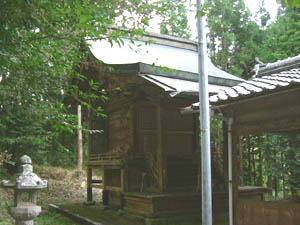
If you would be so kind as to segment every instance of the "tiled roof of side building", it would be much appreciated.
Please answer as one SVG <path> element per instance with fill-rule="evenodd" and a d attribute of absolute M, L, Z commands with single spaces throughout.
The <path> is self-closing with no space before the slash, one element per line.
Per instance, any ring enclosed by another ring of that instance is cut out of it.
<path fill-rule="evenodd" d="M 267 64 L 263 67 L 258 70 L 256 77 L 248 81 L 246 81 L 230 88 L 221 91 L 217 94 L 210 97 L 210 102 L 214 105 L 221 105 L 240 100 L 254 97 L 270 93 L 278 92 L 282 90 L 289 89 L 295 87 L 300 87 L 300 55 L 295 57 L 273 63 Z"/>

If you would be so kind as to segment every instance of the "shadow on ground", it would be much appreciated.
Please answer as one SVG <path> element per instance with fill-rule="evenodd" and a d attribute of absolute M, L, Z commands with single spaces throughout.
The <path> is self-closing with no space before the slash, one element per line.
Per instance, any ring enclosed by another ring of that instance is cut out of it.
<path fill-rule="evenodd" d="M 122 210 L 109 209 L 104 207 L 100 204 L 92 205 L 88 206 L 81 203 L 71 203 L 69 204 L 63 204 L 59 205 L 59 208 L 67 213 L 65 214 L 70 214 L 81 217 L 88 219 L 86 220 L 97 222 L 94 224 L 109 225 L 143 225 L 147 224 L 160 225 L 201 225 L 200 218 L 187 218 L 183 221 L 182 219 L 173 219 L 169 218 L 170 220 L 166 222 L 159 221 L 158 223 L 154 222 L 145 221 L 143 217 L 136 217 L 123 212 Z M 228 219 L 225 215 L 223 218 L 214 219 L 213 225 L 228 225 Z M 81 221 L 82 225 L 84 223 Z"/>

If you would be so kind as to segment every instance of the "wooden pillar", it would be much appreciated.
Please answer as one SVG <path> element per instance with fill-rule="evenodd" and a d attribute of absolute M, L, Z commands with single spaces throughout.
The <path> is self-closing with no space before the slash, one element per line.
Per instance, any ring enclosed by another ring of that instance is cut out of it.
<path fill-rule="evenodd" d="M 128 170 L 125 166 L 125 168 L 121 168 L 121 191 L 124 192 L 128 191 Z"/>
<path fill-rule="evenodd" d="M 198 113 L 194 122 L 196 124 L 195 129 L 196 136 L 195 141 L 196 141 L 197 157 L 197 167 L 198 165 L 197 172 L 197 183 L 196 192 L 202 193 L 202 172 L 201 159 L 200 154 L 201 156 L 200 138 L 200 131 L 199 120 L 199 116 Z"/>
<path fill-rule="evenodd" d="M 243 159 L 243 140 L 242 136 L 239 136 L 239 167 L 240 177 L 239 175 L 240 186 L 244 186 L 244 174 Z"/>
<path fill-rule="evenodd" d="M 93 200 L 92 182 L 92 168 L 90 167 L 88 167 L 87 176 L 87 202 L 92 202 Z"/>
<path fill-rule="evenodd" d="M 103 205 L 106 205 L 104 206 L 108 205 L 108 200 L 109 202 L 108 195 L 108 190 L 106 190 L 106 180 L 105 171 L 105 167 L 102 167 L 102 175 L 103 185 L 102 200 Z"/>
<path fill-rule="evenodd" d="M 228 177 L 228 127 L 227 122 L 223 121 L 222 125 L 223 135 L 223 168 L 224 174 L 223 172 L 224 180 L 227 185 Z"/>
<path fill-rule="evenodd" d="M 159 183 L 159 188 L 161 192 L 164 192 L 166 189 L 166 155 L 164 151 L 163 144 L 163 134 L 162 117 L 162 113 L 161 106 L 159 105 L 155 108 L 157 108 L 157 159 L 158 163 Z"/>
<path fill-rule="evenodd" d="M 232 174 L 233 192 L 233 223 L 234 225 L 238 225 L 238 155 L 237 140 L 238 136 L 237 136 L 236 132 L 233 131 L 232 134 Z"/>
<path fill-rule="evenodd" d="M 133 102 L 132 111 L 133 118 L 132 123 L 132 127 L 133 133 L 132 131 L 133 144 L 134 152 L 138 152 L 139 151 L 138 146 L 138 116 L 137 109 L 138 107 L 136 101 Z"/>
<path fill-rule="evenodd" d="M 89 202 L 93 201 L 92 184 L 92 167 L 88 166 L 87 173 L 87 202 Z M 91 109 L 88 109 L 88 130 L 91 130 L 92 128 L 92 114 Z M 88 133 L 88 160 L 91 153 L 92 143 L 91 137 L 92 138 L 90 133 Z"/>

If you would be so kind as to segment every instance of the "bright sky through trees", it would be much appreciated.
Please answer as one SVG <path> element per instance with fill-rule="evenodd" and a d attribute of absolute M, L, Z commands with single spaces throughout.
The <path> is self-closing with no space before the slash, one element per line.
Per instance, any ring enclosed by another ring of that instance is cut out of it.
<path fill-rule="evenodd" d="M 265 5 L 267 10 L 270 14 L 272 20 L 276 20 L 275 19 L 277 13 L 277 10 L 279 5 L 277 4 L 276 0 L 265 0 Z M 262 0 L 244 0 L 244 1 L 246 5 L 250 10 L 252 13 L 253 14 L 258 11 L 259 7 L 259 2 Z"/>
<path fill-rule="evenodd" d="M 267 10 L 270 14 L 271 20 L 274 21 L 276 17 L 279 4 L 275 1 L 277 0 L 265 0 L 265 6 Z M 195 39 L 197 31 L 196 30 L 196 26 L 195 9 L 191 8 L 188 12 L 188 15 L 189 25 L 191 29 L 192 36 L 191 39 Z M 261 0 L 244 0 L 246 7 L 248 7 L 252 14 L 254 20 L 256 12 L 259 10 L 259 5 Z M 153 26 L 154 27 L 153 31 L 156 33 L 158 28 L 156 28 Z M 155 20 L 153 22 L 155 25 Z M 195 0 L 191 1 L 194 2 L 194 1 Z"/>

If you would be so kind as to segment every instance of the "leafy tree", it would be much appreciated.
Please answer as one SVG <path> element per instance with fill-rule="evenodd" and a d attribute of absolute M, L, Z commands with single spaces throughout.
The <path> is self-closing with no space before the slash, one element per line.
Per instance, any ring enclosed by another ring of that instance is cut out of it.
<path fill-rule="evenodd" d="M 180 37 L 188 39 L 191 37 L 191 33 L 190 28 L 188 24 L 188 20 L 187 15 L 189 5 L 188 4 L 189 0 L 166 0 L 162 2 L 163 6 L 166 10 L 162 16 L 161 22 L 159 23 L 160 27 L 160 33 L 178 37 Z M 173 7 L 168 7 L 166 6 L 170 5 Z"/>
<path fill-rule="evenodd" d="M 299 156 L 300 138 L 299 134 L 266 134 L 261 136 L 249 135 L 242 137 L 241 145 L 243 149 L 243 168 L 245 185 L 261 185 L 266 186 L 272 189 L 275 197 L 282 198 L 287 198 L 289 195 L 294 197 L 300 194 L 300 184 L 299 180 L 300 176 L 299 165 Z"/>
<path fill-rule="evenodd" d="M 280 4 L 284 7 L 292 7 L 290 8 L 296 7 L 300 7 L 300 0 L 277 0 L 278 3 L 282 3 Z"/>
<path fill-rule="evenodd" d="M 281 9 L 278 14 L 276 21 L 269 25 L 265 31 L 264 37 L 261 46 L 259 53 L 259 58 L 264 62 L 272 62 L 294 56 L 298 55 L 300 51 L 299 42 L 300 44 L 300 18 L 299 9 L 285 8 L 287 9 Z"/>
<path fill-rule="evenodd" d="M 210 30 L 208 37 L 209 40 L 208 45 L 211 57 L 214 63 L 221 66 L 225 71 L 230 72 L 236 75 L 244 75 L 249 73 L 255 64 L 254 60 L 256 52 L 256 42 L 260 40 L 259 33 L 259 28 L 257 24 L 250 19 L 251 14 L 242 0 L 216 0 L 207 2 L 208 20 L 208 26 Z"/>
<path fill-rule="evenodd" d="M 207 2 L 208 18 L 208 25 L 210 29 L 208 36 L 209 41 L 208 45 L 212 59 L 217 65 L 221 65 L 223 69 L 236 75 L 242 75 L 246 78 L 250 78 L 250 72 L 257 63 L 254 58 L 257 57 L 264 62 L 271 62 L 293 56 L 298 55 L 300 51 L 299 46 L 300 29 L 299 24 L 299 9 L 289 7 L 280 9 L 276 21 L 270 23 L 268 14 L 264 5 L 264 1 L 261 1 L 260 8 L 256 15 L 256 21 L 252 21 L 250 13 L 245 7 L 243 1 L 235 0 L 215 0 Z M 246 185 L 265 185 L 272 188 L 276 197 L 299 196 L 299 153 L 298 149 L 300 144 L 299 135 L 295 134 L 270 134 L 261 136 L 249 135 L 240 138 L 240 172 L 244 172 L 240 176 L 242 182 Z M 221 140 L 217 135 L 211 140 Z"/>
<path fill-rule="evenodd" d="M 121 36 L 129 37 L 140 36 L 144 34 L 144 28 L 148 25 L 148 21 L 157 14 L 163 13 L 168 4 L 163 6 L 162 1 L 122 0 L 118 1 L 102 0 L 76 0 L 72 1 L 50 0 L 35 1 L 31 0 L 2 0 L 0 4 L 0 96 L 1 100 L 0 107 L 1 120 L 0 135 L 0 152 L 6 150 L 12 152 L 16 158 L 21 154 L 31 152 L 33 158 L 44 160 L 45 153 L 54 149 L 72 149 L 72 141 L 63 146 L 59 144 L 67 132 L 71 133 L 77 130 L 75 112 L 66 99 L 68 96 L 72 96 L 85 107 L 91 107 L 88 99 L 103 95 L 95 86 L 99 86 L 94 81 L 87 82 L 94 91 L 90 94 L 79 90 L 76 84 L 70 82 L 75 79 L 84 81 L 86 78 L 79 74 L 86 64 L 86 56 L 88 47 L 87 40 L 106 39 L 112 44 L 122 44 Z M 111 29 L 112 24 L 125 28 L 130 28 L 131 32 L 121 28 Z"/>
<path fill-rule="evenodd" d="M 270 20 L 270 15 L 268 11 L 266 10 L 265 5 L 265 0 L 261 0 L 259 3 L 259 10 L 257 11 L 255 16 L 257 19 L 261 28 L 265 29 L 267 25 L 269 20 Z"/>

